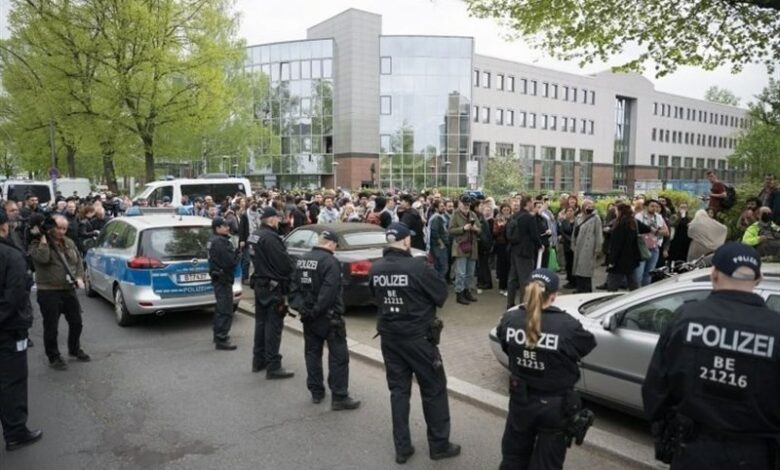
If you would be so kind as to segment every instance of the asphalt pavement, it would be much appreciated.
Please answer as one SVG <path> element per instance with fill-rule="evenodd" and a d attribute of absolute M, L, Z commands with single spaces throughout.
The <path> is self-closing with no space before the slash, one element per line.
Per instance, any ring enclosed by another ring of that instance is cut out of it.
<path fill-rule="evenodd" d="M 250 373 L 253 318 L 236 314 L 232 335 L 240 348 L 234 352 L 215 351 L 211 342 L 211 315 L 206 312 L 185 312 L 146 318 L 131 328 L 117 327 L 109 302 L 81 297 L 84 314 L 83 348 L 94 357 L 91 363 L 70 362 L 68 371 L 54 371 L 47 366 L 43 351 L 40 314 L 31 334 L 37 346 L 29 351 L 30 426 L 45 430 L 41 442 L 10 454 L 0 449 L 0 470 L 151 469 L 394 469 L 389 399 L 382 369 L 356 359 L 351 362 L 351 392 L 364 403 L 358 411 L 331 412 L 327 401 L 313 406 L 306 391 L 302 339 L 286 330 L 283 340 L 284 365 L 298 372 L 293 380 L 267 381 L 262 374 Z M 458 469 L 497 468 L 500 458 L 500 442 L 504 418 L 451 398 L 452 439 L 464 446 L 460 458 L 438 462 L 429 461 L 419 396 L 415 391 L 412 402 L 411 427 L 417 453 L 405 467 Z M 632 469 L 626 462 L 584 447 L 570 450 L 566 469 Z M 63 318 L 60 327 L 60 342 L 63 349 L 67 329 Z"/>

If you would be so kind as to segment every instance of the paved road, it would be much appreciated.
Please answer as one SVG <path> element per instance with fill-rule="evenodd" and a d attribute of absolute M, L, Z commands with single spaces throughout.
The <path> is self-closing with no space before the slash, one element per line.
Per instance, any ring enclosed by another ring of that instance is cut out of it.
<path fill-rule="evenodd" d="M 46 366 L 42 349 L 39 345 L 30 352 L 30 426 L 44 428 L 44 438 L 39 444 L 10 454 L 0 451 L 1 470 L 141 469 L 303 469 L 386 469 L 395 467 L 390 433 L 389 402 L 382 369 L 353 360 L 351 373 L 352 391 L 365 405 L 356 412 L 331 412 L 326 404 L 310 404 L 303 377 L 302 339 L 286 332 L 283 341 L 285 364 L 299 373 L 293 380 L 272 382 L 249 372 L 253 319 L 238 314 L 232 334 L 240 346 L 237 352 L 216 352 L 210 342 L 210 314 L 193 312 L 174 314 L 161 318 L 147 318 L 132 328 L 117 328 L 108 304 L 102 300 L 82 299 L 85 313 L 84 348 L 94 356 L 92 364 L 71 363 L 68 372 L 53 371 Z M 436 463 L 427 459 L 424 426 L 418 397 L 415 393 L 411 418 L 413 438 L 419 452 L 406 467 L 460 469 L 497 468 L 503 419 L 455 400 L 451 401 L 454 440 L 464 445 L 464 454 L 458 459 Z M 628 469 L 626 463 L 577 448 L 570 453 L 566 469 Z M 33 329 L 32 337 L 42 345 L 40 320 Z"/>

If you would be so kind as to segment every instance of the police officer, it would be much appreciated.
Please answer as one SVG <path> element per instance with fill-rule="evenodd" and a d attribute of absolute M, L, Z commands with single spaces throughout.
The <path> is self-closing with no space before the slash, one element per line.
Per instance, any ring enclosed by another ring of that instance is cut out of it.
<path fill-rule="evenodd" d="M 338 236 L 334 231 L 326 230 L 320 234 L 318 245 L 297 260 L 290 303 L 299 313 L 303 324 L 305 347 L 305 357 L 307 372 L 307 386 L 312 396 L 312 402 L 318 404 L 323 400 L 325 393 L 322 362 L 323 345 L 327 340 L 329 355 L 328 359 L 329 369 L 328 383 L 332 394 L 331 410 L 350 410 L 360 407 L 360 401 L 352 399 L 348 393 L 348 371 L 349 357 L 347 348 L 345 323 L 342 317 L 344 310 L 342 295 L 341 265 L 333 254 L 338 244 Z"/>
<path fill-rule="evenodd" d="M 581 412 L 580 396 L 572 390 L 579 377 L 578 361 L 597 345 L 594 336 L 583 328 L 579 321 L 553 305 L 559 289 L 559 279 L 555 273 L 545 268 L 532 271 L 524 296 L 524 304 L 505 313 L 496 330 L 503 350 L 507 353 L 511 375 L 509 411 L 503 438 L 501 470 L 532 469 L 542 470 L 563 468 L 567 446 L 567 424 Z"/>
<path fill-rule="evenodd" d="M 442 324 L 436 317 L 436 308 L 443 306 L 448 294 L 446 282 L 421 258 L 413 258 L 411 252 L 411 233 L 408 227 L 401 223 L 392 223 L 385 232 L 389 246 L 384 250 L 383 258 L 374 263 L 369 274 L 369 286 L 378 306 L 377 332 L 381 337 L 381 348 L 385 364 L 387 381 L 391 396 L 391 405 L 396 462 L 400 464 L 406 463 L 415 451 L 411 443 L 409 420 L 412 374 L 416 377 L 419 384 L 427 430 L 430 459 L 437 460 L 454 457 L 460 454 L 461 446 L 450 442 L 450 418 L 445 373 L 437 345 Z"/>
<path fill-rule="evenodd" d="M 28 415 L 27 404 L 27 379 L 28 375 L 27 352 L 27 344 L 28 330 L 31 326 L 33 318 L 30 297 L 32 278 L 23 253 L 9 238 L 9 221 L 5 212 L 0 211 L 0 419 L 7 450 L 15 450 L 38 441 L 42 436 L 41 430 L 29 430 L 26 425 Z"/>
<path fill-rule="evenodd" d="M 721 246 L 713 255 L 711 277 L 713 291 L 706 299 L 681 305 L 669 326 L 660 336 L 642 388 L 646 416 L 654 423 L 653 428 L 657 440 L 656 457 L 671 464 L 671 469 L 699 470 L 740 469 L 762 470 L 775 469 L 780 457 L 780 401 L 777 394 L 780 389 L 780 316 L 765 305 L 763 299 L 752 291 L 761 280 L 761 262 L 757 252 L 749 246 L 734 242 Z"/>
<path fill-rule="evenodd" d="M 212 222 L 213 234 L 208 242 L 209 264 L 209 270 L 216 300 L 213 333 L 213 338 L 216 350 L 234 350 L 238 347 L 230 341 L 229 335 L 232 322 L 233 310 L 233 292 L 234 272 L 240 260 L 240 252 L 236 251 L 230 240 L 230 225 L 221 217 L 216 217 Z"/>
<path fill-rule="evenodd" d="M 281 236 L 277 233 L 280 217 L 274 207 L 268 206 L 261 211 L 261 226 L 250 238 L 254 251 L 254 270 L 253 279 L 255 294 L 255 329 L 252 372 L 266 371 L 266 379 L 281 379 L 293 377 L 294 373 L 281 367 L 282 357 L 279 353 L 284 318 L 288 312 L 285 298 L 294 269 L 294 265 L 287 252 Z"/>

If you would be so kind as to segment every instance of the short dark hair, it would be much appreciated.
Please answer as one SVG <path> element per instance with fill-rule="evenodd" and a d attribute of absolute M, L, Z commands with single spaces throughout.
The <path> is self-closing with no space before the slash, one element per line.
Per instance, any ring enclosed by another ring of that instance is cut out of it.
<path fill-rule="evenodd" d="M 717 176 L 717 172 L 716 171 L 712 169 L 708 169 L 705 174 L 708 176 L 713 175 L 713 176 Z"/>

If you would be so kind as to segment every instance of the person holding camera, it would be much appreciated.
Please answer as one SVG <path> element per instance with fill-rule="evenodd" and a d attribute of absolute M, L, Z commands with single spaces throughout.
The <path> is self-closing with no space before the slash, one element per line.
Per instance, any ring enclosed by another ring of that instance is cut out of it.
<path fill-rule="evenodd" d="M 238 347 L 230 341 L 229 337 L 233 314 L 233 292 L 232 287 L 234 280 L 234 272 L 240 261 L 241 252 L 235 249 L 230 240 L 231 227 L 223 217 L 216 217 L 212 222 L 213 234 L 208 243 L 208 254 L 209 272 L 214 291 L 216 303 L 213 330 L 213 339 L 216 350 L 234 350 Z"/>
<path fill-rule="evenodd" d="M 12 451 L 34 443 L 42 437 L 41 430 L 31 430 L 26 426 L 28 415 L 27 385 L 28 371 L 27 352 L 28 346 L 28 332 L 33 320 L 32 308 L 29 295 L 33 281 L 23 252 L 9 237 L 9 220 L 6 212 L 0 211 L 0 419 L 7 450 Z"/>
<path fill-rule="evenodd" d="M 69 228 L 68 220 L 64 216 L 56 215 L 45 219 L 41 223 L 30 228 L 33 239 L 30 245 L 30 253 L 35 269 L 38 294 L 37 298 L 43 320 L 45 351 L 51 367 L 56 370 L 66 370 L 67 366 L 60 353 L 57 340 L 60 315 L 64 315 L 69 327 L 68 342 L 69 355 L 82 362 L 89 362 L 92 358 L 81 349 L 80 340 L 82 329 L 81 307 L 76 292 L 76 288 L 83 288 L 84 267 L 81 255 L 74 241 L 66 236 Z"/>
<path fill-rule="evenodd" d="M 592 412 L 583 409 L 580 398 L 573 388 L 580 376 L 578 362 L 596 347 L 595 337 L 583 328 L 580 322 L 564 311 L 553 306 L 559 291 L 559 277 L 545 267 L 533 271 L 525 291 L 523 304 L 506 312 L 498 324 L 497 335 L 502 348 L 507 355 L 511 374 L 509 411 L 502 441 L 502 459 L 500 470 L 534 469 L 541 470 L 563 469 L 568 440 L 575 436 L 580 445 L 584 434 L 592 421 Z M 580 428 L 578 436 L 570 433 L 574 425 Z"/>
<path fill-rule="evenodd" d="M 473 284 L 477 260 L 479 256 L 478 245 L 479 235 L 481 231 L 481 225 L 475 212 L 471 210 L 472 198 L 468 195 L 463 195 L 460 199 L 459 207 L 454 212 L 450 220 L 448 230 L 452 240 L 452 254 L 454 258 L 456 302 L 465 306 L 477 301 L 470 289 Z"/>
<path fill-rule="evenodd" d="M 290 296 L 290 305 L 297 310 L 303 325 L 307 374 L 307 386 L 311 394 L 313 404 L 319 404 L 324 399 L 325 393 L 322 362 L 323 346 L 327 341 L 329 354 L 328 360 L 329 370 L 328 384 L 332 394 L 331 409 L 335 411 L 357 409 L 361 403 L 348 395 L 349 354 L 347 347 L 345 322 L 342 316 L 344 312 L 344 304 L 342 298 L 342 288 L 341 267 L 334 254 L 338 244 L 338 236 L 334 231 L 326 230 L 320 234 L 318 245 L 297 260 Z"/>

